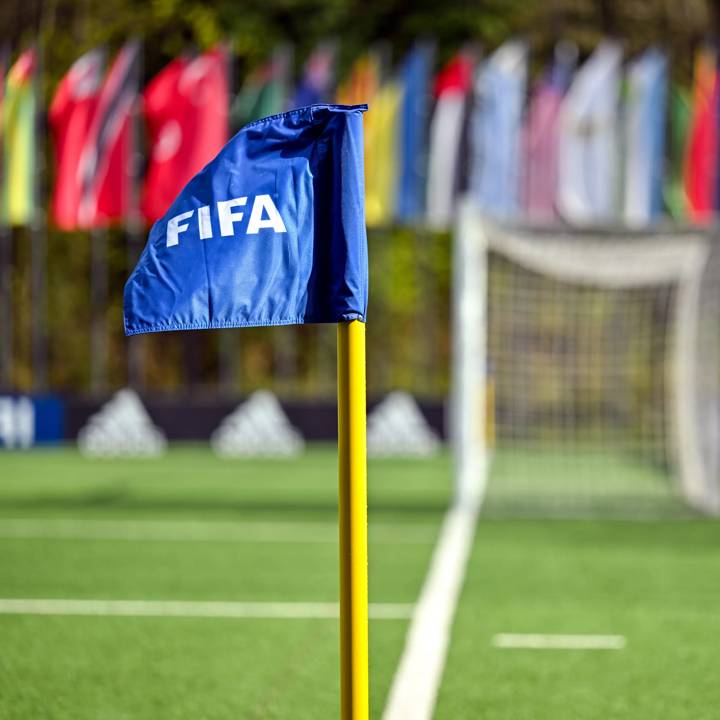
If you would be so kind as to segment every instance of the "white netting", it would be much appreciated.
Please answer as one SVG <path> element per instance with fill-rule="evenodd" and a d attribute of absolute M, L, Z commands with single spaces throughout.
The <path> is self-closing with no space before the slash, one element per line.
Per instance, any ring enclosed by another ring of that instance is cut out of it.
<path fill-rule="evenodd" d="M 460 491 L 465 502 L 486 495 L 488 504 L 497 507 L 616 507 L 630 511 L 642 505 L 671 507 L 675 496 L 704 511 L 718 512 L 719 397 L 718 334 L 720 327 L 716 258 L 710 236 L 697 233 L 597 233 L 503 228 L 480 219 L 471 208 L 465 207 L 456 242 L 455 365 L 454 427 Z"/>

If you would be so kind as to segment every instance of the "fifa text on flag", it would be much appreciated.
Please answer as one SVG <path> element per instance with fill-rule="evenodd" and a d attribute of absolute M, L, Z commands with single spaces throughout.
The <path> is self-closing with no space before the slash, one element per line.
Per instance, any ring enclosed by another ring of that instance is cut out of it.
<path fill-rule="evenodd" d="M 252 204 L 252 208 L 245 232 L 248 235 L 257 235 L 261 229 L 268 228 L 277 233 L 286 233 L 287 229 L 271 196 L 267 194 L 255 196 Z M 234 225 L 242 221 L 245 213 L 235 209 L 248 205 L 248 200 L 247 196 L 235 198 L 216 202 L 218 219 L 220 230 L 220 235 L 224 237 L 231 237 L 235 235 Z M 189 226 L 188 222 L 196 212 L 192 209 L 168 219 L 166 235 L 166 247 L 178 245 L 180 233 L 186 231 Z M 210 215 L 210 206 L 205 205 L 197 208 L 197 219 L 199 239 L 204 240 L 213 238 L 213 226 Z"/>
<path fill-rule="evenodd" d="M 302 108 L 256 121 L 241 129 L 203 170 L 193 177 L 150 231 L 147 246 L 126 284 L 124 299 L 126 334 L 177 330 L 313 323 L 332 323 L 365 319 L 367 303 L 367 245 L 364 210 L 362 115 L 367 106 L 320 105 Z"/>

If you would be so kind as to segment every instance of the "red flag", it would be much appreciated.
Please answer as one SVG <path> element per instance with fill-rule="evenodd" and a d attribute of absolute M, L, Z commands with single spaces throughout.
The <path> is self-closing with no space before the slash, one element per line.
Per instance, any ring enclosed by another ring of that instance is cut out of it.
<path fill-rule="evenodd" d="M 449 61 L 447 65 L 439 72 L 435 80 L 434 89 L 434 94 L 437 99 L 446 92 L 456 92 L 464 94 L 468 93 L 471 88 L 475 59 L 470 51 L 461 51 Z"/>
<path fill-rule="evenodd" d="M 696 56 L 692 118 L 687 147 L 684 170 L 684 182 L 690 218 L 698 222 L 707 222 L 711 220 L 714 206 L 717 177 L 716 167 L 718 143 L 717 116 L 717 85 L 716 54 L 711 48 L 701 48 Z"/>
<path fill-rule="evenodd" d="M 96 107 L 79 162 L 81 193 L 78 215 L 80 227 L 91 227 L 104 226 L 112 222 L 125 220 L 130 209 L 131 195 L 131 180 L 130 165 L 132 154 L 132 113 L 138 94 L 139 43 L 131 41 L 123 46 L 112 65 L 98 98 Z"/>
<path fill-rule="evenodd" d="M 81 176 L 79 171 L 80 161 L 88 136 L 89 129 L 96 109 L 101 83 L 104 60 L 102 51 L 93 50 L 79 58 L 60 82 L 49 109 L 49 121 L 55 147 L 55 182 L 52 199 L 52 215 L 55 222 L 62 229 L 71 230 L 78 228 L 78 213 L 82 190 Z"/>
<path fill-rule="evenodd" d="M 164 214 L 172 202 L 189 180 L 214 158 L 228 140 L 228 102 L 227 58 L 224 49 L 218 48 L 194 58 L 178 58 L 165 67 L 150 83 L 144 93 L 144 108 L 151 149 L 143 198 L 143 213 L 148 221 L 153 222 Z"/>

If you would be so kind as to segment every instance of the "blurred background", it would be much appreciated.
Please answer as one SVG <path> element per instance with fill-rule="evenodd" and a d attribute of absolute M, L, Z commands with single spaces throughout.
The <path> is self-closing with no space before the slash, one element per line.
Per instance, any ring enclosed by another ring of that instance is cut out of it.
<path fill-rule="evenodd" d="M 222 141 L 248 120 L 315 100 L 369 101 L 367 135 L 368 218 L 372 283 L 369 334 L 369 393 L 375 397 L 397 387 L 437 401 L 447 394 L 449 360 L 450 216 L 427 205 L 429 195 L 444 204 L 432 187 L 430 126 L 439 96 L 453 84 L 467 93 L 470 79 L 439 74 L 478 65 L 509 37 L 520 39 L 506 81 L 526 104 L 554 63 L 563 90 L 576 64 L 588 57 L 604 37 L 617 36 L 628 60 L 655 44 L 665 53 L 673 96 L 657 107 L 657 116 L 682 112 L 681 99 L 691 102 L 696 52 L 718 21 L 712 2 L 552 2 L 536 8 L 520 2 L 452 3 L 439 8 L 434 3 L 324 3 L 62 2 L 50 2 L 6 2 L 0 12 L 6 70 L 27 50 L 37 55 L 26 81 L 34 84 L 35 102 L 16 122 L 37 122 L 32 151 L 38 155 L 32 185 L 21 162 L 8 164 L 4 183 L 37 199 L 32 212 L 13 218 L 4 233 L 1 385 L 7 390 L 102 395 L 128 384 L 152 393 L 241 394 L 263 386 L 290 398 L 332 398 L 333 329 L 297 328 L 287 331 L 204 332 L 145 338 L 132 345 L 123 338 L 121 314 L 122 285 L 144 242 L 148 228 L 189 176 L 213 156 Z M 94 96 L 104 92 L 109 103 L 121 89 L 104 85 L 124 43 L 136 40 L 126 91 L 139 93 L 129 113 L 132 138 L 111 133 L 97 153 L 114 154 L 111 176 L 96 182 L 114 187 L 115 202 L 82 220 L 75 218 L 72 192 L 56 200 L 62 152 L 78 160 L 84 142 L 62 105 L 61 81 L 80 57 L 86 57 Z M 218 81 L 213 67 L 202 68 L 206 94 L 184 126 L 183 162 L 164 172 L 152 159 L 169 137 L 186 92 L 168 72 L 168 65 L 205 57 L 222 64 L 227 79 Z M 460 156 L 466 166 L 483 151 L 482 142 L 454 137 L 462 129 L 451 122 L 435 140 L 451 156 L 464 143 Z M 623 171 L 611 181 L 616 200 L 607 220 L 622 218 Z M 556 42 L 563 38 L 573 41 L 567 57 L 554 61 Z M 458 168 L 453 193 L 470 183 L 469 168 Z M 684 128 L 668 123 L 666 152 Z M 505 215 L 530 207 L 528 198 Z M 659 211 L 677 210 L 668 200 Z M 404 143 L 387 141 L 400 132 Z"/>
<path fill-rule="evenodd" d="M 503 718 L 716 718 L 720 697 L 712 671 L 718 662 L 720 462 L 720 258 L 716 233 L 720 199 L 720 3 L 709 0 L 387 1 L 317 0 L 4 0 L 0 13 L 0 569 L 0 718 L 320 718 L 337 716 L 336 329 L 330 325 L 171 333 L 124 338 L 121 292 L 153 225 L 184 186 L 242 126 L 258 118 L 318 102 L 365 103 L 365 169 L 370 288 L 367 330 L 372 717 L 395 720 Z M 460 573 L 448 617 L 429 617 L 436 628 L 455 622 L 445 669 L 427 709 L 405 716 L 391 702 L 416 602 L 444 567 L 433 554 Z M 447 508 L 469 510 L 465 547 L 442 553 Z M 514 633 L 578 638 L 556 653 L 523 646 Z"/>

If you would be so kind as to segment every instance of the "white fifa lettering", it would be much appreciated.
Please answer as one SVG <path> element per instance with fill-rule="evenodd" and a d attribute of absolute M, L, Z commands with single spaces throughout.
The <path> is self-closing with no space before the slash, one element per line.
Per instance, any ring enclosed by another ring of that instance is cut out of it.
<path fill-rule="evenodd" d="M 268 229 L 275 233 L 288 233 L 286 225 L 271 195 L 263 194 L 254 196 L 245 235 L 257 235 L 262 229 Z M 243 220 L 245 212 L 237 209 L 248 205 L 248 195 L 227 200 L 216 202 L 218 223 L 221 236 L 230 237 L 235 235 L 235 225 Z M 180 234 L 187 231 L 190 226 L 189 220 L 194 216 L 195 210 L 188 210 L 169 219 L 166 226 L 166 247 L 178 246 Z M 210 204 L 197 207 L 197 223 L 198 235 L 201 240 L 213 239 L 213 221 Z"/>
<path fill-rule="evenodd" d="M 255 197 L 251 212 L 247 230 L 247 235 L 258 234 L 259 229 L 270 228 L 277 233 L 283 233 L 287 232 L 286 228 L 278 210 L 270 195 L 264 194 Z M 264 212 L 267 217 L 262 217 Z"/>
<path fill-rule="evenodd" d="M 245 206 L 247 202 L 247 197 L 240 197 L 230 200 L 217 202 L 218 213 L 220 232 L 222 236 L 230 236 L 234 235 L 234 223 L 242 220 L 244 212 L 233 212 L 233 208 L 240 206 Z"/>
<path fill-rule="evenodd" d="M 187 230 L 189 226 L 185 221 L 190 219 L 195 212 L 191 210 L 173 217 L 167 222 L 166 239 L 166 246 L 169 247 L 178 245 L 179 241 L 179 234 Z"/>
<path fill-rule="evenodd" d="M 212 226 L 210 215 L 210 206 L 202 206 L 198 208 L 198 223 L 199 237 L 204 240 L 212 238 L 213 235 Z"/>

